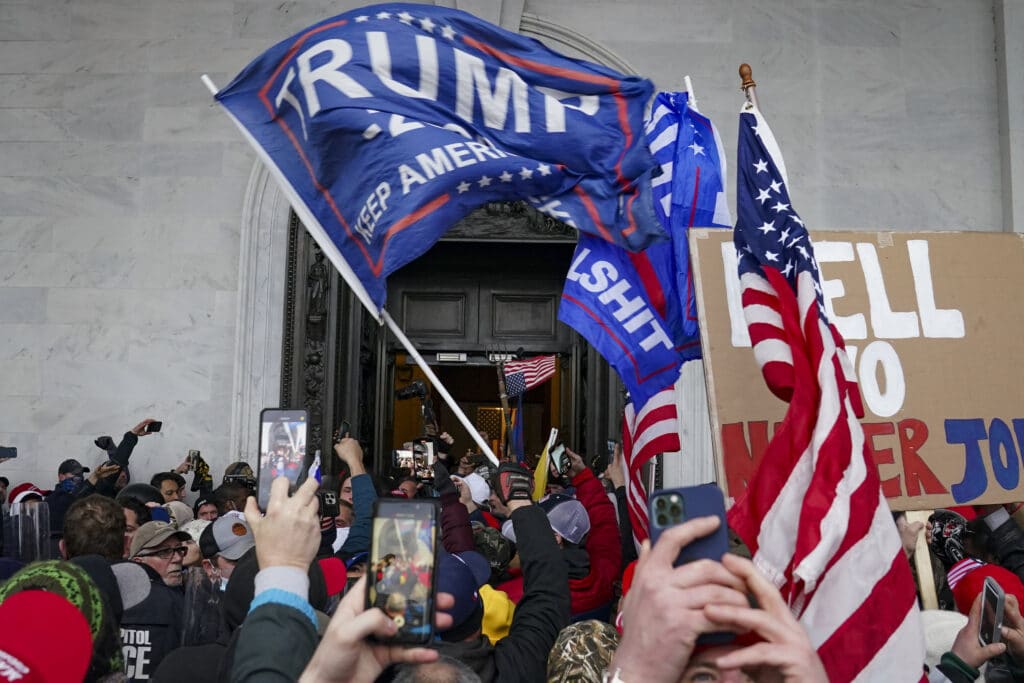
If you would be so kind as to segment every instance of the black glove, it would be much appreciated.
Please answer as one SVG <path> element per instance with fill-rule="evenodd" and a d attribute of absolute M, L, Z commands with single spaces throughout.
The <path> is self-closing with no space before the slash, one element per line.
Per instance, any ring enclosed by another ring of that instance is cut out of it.
<path fill-rule="evenodd" d="M 97 447 L 105 451 L 109 454 L 114 452 L 117 447 L 110 435 L 106 435 L 96 438 L 94 442 Z"/>
<path fill-rule="evenodd" d="M 492 490 L 503 504 L 507 505 L 511 500 L 522 500 L 531 501 L 534 484 L 532 472 L 519 465 L 511 463 L 502 463 L 491 479 L 491 486 Z"/>
<path fill-rule="evenodd" d="M 936 510 L 928 519 L 931 529 L 929 545 L 931 550 L 943 563 L 947 570 L 966 556 L 963 544 L 963 537 L 970 533 L 967 528 L 967 521 L 961 514 L 948 510 Z"/>

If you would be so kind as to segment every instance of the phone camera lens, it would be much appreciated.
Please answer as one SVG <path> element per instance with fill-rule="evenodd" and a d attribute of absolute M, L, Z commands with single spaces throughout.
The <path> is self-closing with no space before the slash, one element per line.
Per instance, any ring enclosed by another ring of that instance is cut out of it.
<path fill-rule="evenodd" d="M 668 518 L 663 514 L 658 514 L 656 520 L 658 525 L 663 527 L 668 525 Z"/>
<path fill-rule="evenodd" d="M 682 515 L 682 508 L 677 503 L 671 506 L 669 511 L 673 518 L 679 519 Z"/>
<path fill-rule="evenodd" d="M 656 509 L 660 510 L 664 510 L 667 505 L 666 499 L 660 497 L 656 500 L 655 505 Z"/>

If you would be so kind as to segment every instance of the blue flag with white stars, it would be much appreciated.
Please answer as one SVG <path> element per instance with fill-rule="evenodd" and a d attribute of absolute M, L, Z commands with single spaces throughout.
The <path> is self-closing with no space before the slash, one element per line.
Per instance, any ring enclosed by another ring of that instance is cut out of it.
<path fill-rule="evenodd" d="M 268 49 L 216 95 L 279 182 L 305 225 L 370 311 L 384 308 L 387 275 L 427 251 L 459 219 L 486 202 L 520 199 L 575 228 L 634 251 L 666 238 L 654 214 L 649 175 L 655 165 L 644 139 L 643 112 L 654 88 L 648 80 L 560 55 L 534 40 L 502 29 L 462 11 L 423 4 L 384 4 L 354 10 L 321 22 Z"/>
<path fill-rule="evenodd" d="M 651 151 L 662 171 L 652 179 L 652 190 L 656 215 L 671 237 L 670 254 L 663 254 L 662 244 L 647 250 L 652 260 L 668 257 L 675 277 L 674 295 L 680 297 L 682 312 L 680 334 L 695 344 L 687 359 L 700 358 L 699 333 L 695 289 L 690 267 L 688 232 L 691 227 L 732 227 L 725 191 L 726 161 L 719 135 L 712 122 L 693 107 L 686 92 L 658 92 L 646 132 Z"/>
<path fill-rule="evenodd" d="M 813 276 L 812 285 L 818 300 L 819 311 L 824 315 L 824 306 L 813 248 L 803 222 L 792 206 L 786 184 L 786 172 L 782 156 L 766 122 L 758 110 L 752 109 L 740 115 L 738 148 L 737 191 L 737 221 L 734 235 L 741 281 L 744 274 L 750 272 L 763 276 L 763 268 L 774 268 L 784 277 L 796 295 L 799 273 L 808 272 Z"/>

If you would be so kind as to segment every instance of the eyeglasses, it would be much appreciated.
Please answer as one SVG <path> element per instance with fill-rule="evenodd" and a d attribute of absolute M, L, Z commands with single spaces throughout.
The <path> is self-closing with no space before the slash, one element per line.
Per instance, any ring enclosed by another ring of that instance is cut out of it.
<path fill-rule="evenodd" d="M 181 546 L 169 547 L 147 553 L 140 553 L 135 556 L 140 557 L 157 557 L 162 560 L 170 560 L 176 553 L 180 558 L 184 558 L 188 551 L 188 547 L 183 545 Z"/>

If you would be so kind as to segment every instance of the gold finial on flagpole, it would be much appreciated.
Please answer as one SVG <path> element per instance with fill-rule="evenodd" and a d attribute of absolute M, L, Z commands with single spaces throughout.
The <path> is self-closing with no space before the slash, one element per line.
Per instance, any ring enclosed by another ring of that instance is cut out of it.
<path fill-rule="evenodd" d="M 758 107 L 756 92 L 756 83 L 752 77 L 752 70 L 749 64 L 744 63 L 739 66 L 739 74 L 742 80 L 741 87 L 745 94 L 747 99 L 754 107 Z"/>

